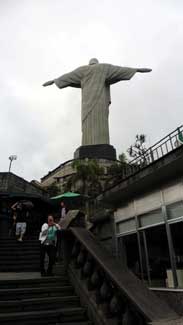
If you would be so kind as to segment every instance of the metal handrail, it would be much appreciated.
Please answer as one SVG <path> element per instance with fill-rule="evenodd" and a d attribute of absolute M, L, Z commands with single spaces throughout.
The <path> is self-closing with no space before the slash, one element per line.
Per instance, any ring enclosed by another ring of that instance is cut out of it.
<path fill-rule="evenodd" d="M 165 140 L 171 136 L 171 135 L 175 133 L 179 133 L 183 131 L 183 125 L 182 125 L 178 127 L 173 131 L 167 135 L 157 142 L 152 146 L 151 147 L 147 149 L 145 153 L 149 150 L 156 146 L 164 140 Z"/>
<path fill-rule="evenodd" d="M 105 192 L 111 189 L 126 179 L 134 175 L 148 166 L 152 164 L 156 161 L 160 159 L 176 149 L 180 146 L 183 145 L 183 142 L 179 140 L 179 136 L 181 135 L 181 140 L 183 137 L 183 125 L 181 125 L 173 131 L 157 142 L 152 146 L 147 149 L 142 155 L 140 155 L 129 162 L 130 163 L 123 164 L 123 167 L 120 179 L 117 180 L 114 184 L 110 186 L 102 192 Z"/>
<path fill-rule="evenodd" d="M 130 161 L 130 165 L 131 165 L 135 164 L 137 160 L 144 158 L 142 157 L 146 157 L 148 154 L 152 154 L 151 155 L 160 148 L 161 148 L 162 157 L 168 153 L 173 150 L 177 148 L 179 144 L 178 145 L 178 135 L 183 132 L 183 125 L 181 125 L 181 126 L 177 128 L 169 134 L 167 135 L 152 146 L 147 149 L 143 154 L 144 155 L 139 155 L 139 156 Z M 164 154 L 162 150 L 162 146 L 164 145 L 166 146 L 166 150 L 167 152 Z M 168 146 L 167 147 L 166 144 L 168 145 L 169 142 L 170 145 L 172 150 L 169 150 Z M 172 144 L 172 139 L 174 139 L 174 137 L 177 142 L 173 143 Z M 158 159 L 160 158 L 159 156 Z"/>

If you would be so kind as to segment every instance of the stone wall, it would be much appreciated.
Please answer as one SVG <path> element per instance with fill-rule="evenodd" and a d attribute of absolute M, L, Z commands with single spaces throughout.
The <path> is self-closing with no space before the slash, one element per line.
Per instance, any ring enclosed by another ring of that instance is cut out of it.
<path fill-rule="evenodd" d="M 8 187 L 8 173 L 0 173 L 0 191 L 2 192 L 6 192 Z"/>
<path fill-rule="evenodd" d="M 73 168 L 72 167 L 72 161 L 70 161 L 63 164 L 62 164 L 58 167 L 52 171 L 50 172 L 45 176 L 41 178 L 41 185 L 43 188 L 51 185 L 55 183 L 56 181 L 56 179 L 65 178 L 68 176 L 72 175 L 74 172 Z"/>
<path fill-rule="evenodd" d="M 18 194 L 19 193 L 29 194 L 31 195 L 48 197 L 48 194 L 43 190 L 37 187 L 20 177 L 11 173 L 0 173 L 0 192 L 9 192 Z"/>

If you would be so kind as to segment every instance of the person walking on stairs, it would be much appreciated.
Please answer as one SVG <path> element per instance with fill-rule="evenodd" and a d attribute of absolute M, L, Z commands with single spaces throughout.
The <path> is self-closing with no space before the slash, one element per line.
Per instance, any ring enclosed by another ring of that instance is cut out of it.
<path fill-rule="evenodd" d="M 56 255 L 56 250 L 57 232 L 60 228 L 60 226 L 54 222 L 54 219 L 52 215 L 48 215 L 48 222 L 43 224 L 41 228 L 41 231 L 39 237 L 40 242 L 41 240 L 40 259 L 40 263 L 41 275 L 44 276 L 51 276 L 53 275 L 52 270 L 55 263 Z M 45 270 L 45 257 L 47 253 L 49 259 L 47 273 Z"/>
<path fill-rule="evenodd" d="M 11 208 L 13 211 L 14 212 L 13 217 L 14 224 L 16 224 L 16 237 L 18 241 L 22 242 L 24 236 L 26 232 L 27 225 L 26 220 L 26 214 L 27 212 L 23 206 L 20 202 L 15 202 L 17 203 L 13 204 Z"/>

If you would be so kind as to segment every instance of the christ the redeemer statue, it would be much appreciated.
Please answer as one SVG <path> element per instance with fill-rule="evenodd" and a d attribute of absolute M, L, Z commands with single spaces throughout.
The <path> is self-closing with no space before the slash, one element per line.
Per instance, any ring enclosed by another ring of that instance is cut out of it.
<path fill-rule="evenodd" d="M 44 83 L 43 86 L 48 86 L 55 83 L 60 89 L 70 86 L 71 87 L 82 88 L 82 146 L 86 145 L 109 144 L 109 122 L 108 124 L 109 106 L 111 104 L 110 91 L 110 85 L 125 80 L 130 80 L 137 71 L 142 73 L 151 71 L 151 69 L 141 69 L 122 67 L 104 63 L 100 64 L 97 59 L 91 59 L 88 65 L 82 66 L 71 72 L 63 75 L 56 79 Z"/>

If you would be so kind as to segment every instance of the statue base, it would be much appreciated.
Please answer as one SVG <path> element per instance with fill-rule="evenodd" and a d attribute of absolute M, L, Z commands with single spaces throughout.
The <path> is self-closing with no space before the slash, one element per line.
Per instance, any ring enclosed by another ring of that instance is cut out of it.
<path fill-rule="evenodd" d="M 108 144 L 99 144 L 97 145 L 89 145 L 81 146 L 78 148 L 76 150 L 74 154 L 74 159 L 81 159 L 85 158 L 96 159 L 101 159 L 116 160 L 116 151 L 114 147 Z"/>

